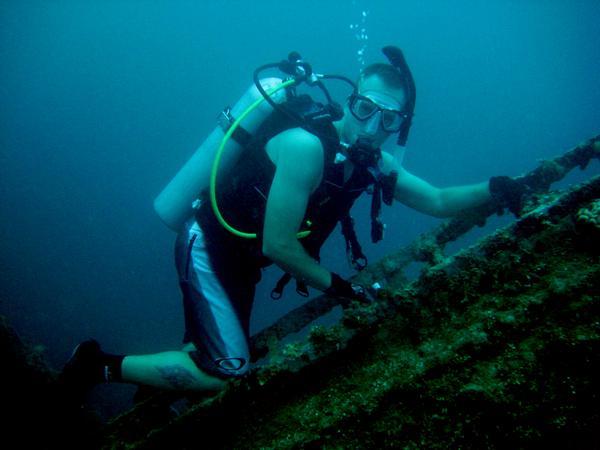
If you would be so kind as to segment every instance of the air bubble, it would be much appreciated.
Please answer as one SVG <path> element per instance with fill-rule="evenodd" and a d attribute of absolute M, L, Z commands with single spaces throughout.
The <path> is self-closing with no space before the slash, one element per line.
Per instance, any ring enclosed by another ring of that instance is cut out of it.
<path fill-rule="evenodd" d="M 351 23 L 349 26 L 350 30 L 353 30 L 354 37 L 357 41 L 359 43 L 359 47 L 357 51 L 357 59 L 360 65 L 360 66 L 364 66 L 365 62 L 364 56 L 367 48 L 367 42 L 369 38 L 367 32 L 366 19 L 369 14 L 369 10 L 363 9 L 355 11 L 360 15 L 357 23 Z M 352 5 L 356 5 L 358 3 L 356 0 L 352 0 Z"/>

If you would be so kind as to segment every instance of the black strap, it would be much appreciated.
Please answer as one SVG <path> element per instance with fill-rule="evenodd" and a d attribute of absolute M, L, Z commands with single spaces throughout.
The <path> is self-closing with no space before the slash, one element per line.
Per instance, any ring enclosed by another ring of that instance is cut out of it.
<path fill-rule="evenodd" d="M 391 171 L 389 175 L 383 176 L 380 180 L 382 197 L 383 203 L 389 206 L 392 204 L 396 187 L 398 176 L 398 171 Z"/>
<path fill-rule="evenodd" d="M 302 281 L 297 280 L 296 285 L 296 291 L 300 296 L 304 297 L 308 297 L 309 293 L 307 285 Z"/>
<path fill-rule="evenodd" d="M 374 190 L 372 195 L 371 212 L 370 210 L 371 220 L 371 238 L 373 243 L 376 243 L 383 239 L 384 225 L 379 216 L 381 208 L 381 185 L 377 181 L 374 185 Z"/>
<path fill-rule="evenodd" d="M 377 176 L 374 186 L 373 195 L 371 206 L 371 238 L 373 243 L 377 243 L 383 239 L 385 226 L 380 217 L 382 199 L 387 206 L 392 205 L 398 175 L 398 171 L 393 171 L 388 175 L 383 175 Z"/>
<path fill-rule="evenodd" d="M 287 284 L 288 284 L 292 277 L 289 273 L 284 273 L 282 277 L 280 278 L 275 287 L 271 292 L 271 298 L 275 300 L 277 300 L 281 298 L 283 291 L 283 290 Z"/>
<path fill-rule="evenodd" d="M 238 126 L 234 131 L 231 136 L 235 141 L 243 147 L 244 147 L 250 144 L 250 143 L 253 138 L 251 134 L 241 126 Z"/>
<path fill-rule="evenodd" d="M 284 273 L 277 283 L 275 287 L 271 292 L 271 298 L 276 300 L 281 299 L 284 288 L 288 284 L 292 277 L 289 273 Z M 306 283 L 297 280 L 296 285 L 296 292 L 300 295 L 304 297 L 308 297 L 309 293 Z"/>
<path fill-rule="evenodd" d="M 231 136 L 237 143 L 244 147 L 250 144 L 253 138 L 251 134 L 240 125 L 239 124 L 234 131 Z M 235 119 L 231 113 L 231 107 L 226 107 L 221 113 L 219 117 L 219 123 L 224 133 L 226 133 L 231 127 L 235 121 Z"/>
<path fill-rule="evenodd" d="M 367 258 L 362 251 L 360 244 L 358 241 L 354 226 L 354 221 L 348 212 L 347 214 L 340 219 L 341 228 L 346 244 L 346 254 L 351 265 L 355 270 L 360 271 L 366 267 L 368 262 Z"/>

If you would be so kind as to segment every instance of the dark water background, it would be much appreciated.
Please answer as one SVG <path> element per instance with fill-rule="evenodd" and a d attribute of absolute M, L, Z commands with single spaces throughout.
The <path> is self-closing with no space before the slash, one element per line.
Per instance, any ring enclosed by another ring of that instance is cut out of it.
<path fill-rule="evenodd" d="M 182 334 L 182 312 L 172 254 L 174 234 L 161 223 L 151 207 L 154 198 L 215 125 L 215 116 L 225 105 L 234 103 L 251 82 L 252 70 L 263 63 L 279 60 L 297 49 L 319 72 L 344 74 L 354 79 L 361 66 L 359 51 L 364 48 L 365 63 L 384 61 L 379 49 L 388 43 L 402 47 L 415 77 L 418 94 L 415 120 L 404 160 L 406 169 L 438 186 L 478 182 L 498 174 L 517 175 L 534 168 L 541 159 L 553 157 L 600 131 L 600 2 L 551 0 L 429 1 L 259 1 L 1 1 L 0 5 L 0 310 L 25 339 L 44 344 L 50 364 L 60 368 L 77 342 L 94 335 L 109 352 L 144 353 L 178 348 Z M 400 205 L 383 212 L 388 225 L 386 240 L 375 248 L 369 242 L 368 200 L 357 205 L 358 234 L 371 260 L 401 246 L 439 222 Z M 267 269 L 258 292 L 252 326 L 255 332 L 304 300 L 291 291 L 276 304 L 267 296 L 280 272 Z M 341 239 L 336 234 L 322 251 L 324 266 L 349 276 Z M 597 163 L 562 184 L 572 183 L 599 172 Z M 471 239 L 509 220 L 505 217 L 472 234 Z M 368 39 L 357 37 L 363 27 Z"/>

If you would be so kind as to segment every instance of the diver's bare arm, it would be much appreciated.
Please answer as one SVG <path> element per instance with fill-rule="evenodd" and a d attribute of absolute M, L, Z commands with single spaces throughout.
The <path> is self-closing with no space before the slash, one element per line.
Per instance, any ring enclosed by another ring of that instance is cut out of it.
<path fill-rule="evenodd" d="M 491 200 L 491 196 L 489 190 L 489 181 L 476 184 L 451 187 L 440 189 L 440 207 L 441 217 L 449 217 L 465 209 L 472 208 L 485 203 Z"/>
<path fill-rule="evenodd" d="M 321 266 L 305 252 L 296 235 L 299 230 L 306 211 L 309 197 L 319 183 L 322 175 L 323 159 L 322 147 L 318 139 L 302 130 L 292 131 L 273 141 L 273 145 L 281 145 L 276 163 L 277 167 L 272 185 L 268 196 L 263 234 L 263 253 L 288 273 L 314 287 L 323 290 L 329 287 L 331 283 L 330 272 Z"/>
<path fill-rule="evenodd" d="M 491 200 L 487 181 L 482 183 L 444 188 L 437 188 L 419 178 L 400 168 L 395 193 L 395 199 L 408 206 L 426 214 L 442 218 L 449 217 L 463 210 L 477 206 Z"/>

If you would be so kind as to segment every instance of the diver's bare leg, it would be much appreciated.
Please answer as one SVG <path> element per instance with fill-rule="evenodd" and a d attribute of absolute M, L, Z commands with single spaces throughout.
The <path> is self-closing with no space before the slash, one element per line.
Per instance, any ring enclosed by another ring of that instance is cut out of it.
<path fill-rule="evenodd" d="M 169 390 L 204 391 L 210 391 L 222 389 L 226 382 L 219 378 L 210 375 L 200 370 L 186 351 L 169 351 L 155 354 L 125 357 L 122 364 L 122 377 L 124 382 L 147 385 Z"/>

